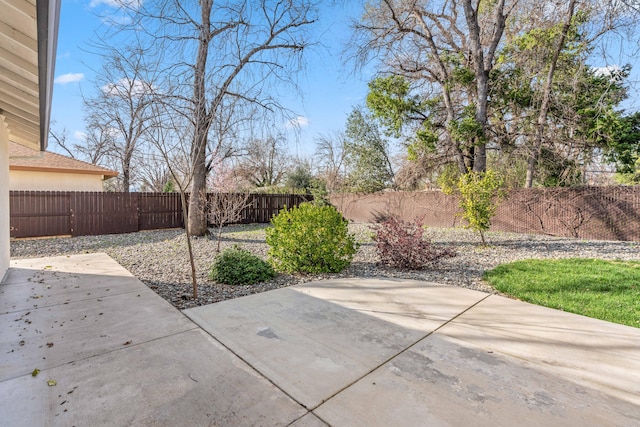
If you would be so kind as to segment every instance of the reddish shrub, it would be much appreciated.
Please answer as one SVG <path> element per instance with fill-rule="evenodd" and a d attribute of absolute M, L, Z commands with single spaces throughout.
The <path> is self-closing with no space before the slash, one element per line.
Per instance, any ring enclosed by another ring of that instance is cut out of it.
<path fill-rule="evenodd" d="M 403 221 L 394 217 L 390 217 L 373 227 L 375 234 L 373 238 L 377 245 L 377 250 L 382 264 L 401 269 L 421 269 L 444 257 L 456 257 L 456 251 L 450 247 L 439 248 L 433 245 L 430 239 L 425 236 L 421 219 L 416 219 L 412 222 Z"/>

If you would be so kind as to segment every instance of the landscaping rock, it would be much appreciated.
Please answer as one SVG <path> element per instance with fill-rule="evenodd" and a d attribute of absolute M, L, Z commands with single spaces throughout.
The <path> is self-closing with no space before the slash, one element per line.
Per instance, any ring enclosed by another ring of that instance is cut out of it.
<path fill-rule="evenodd" d="M 594 258 L 618 260 L 639 260 L 640 244 L 636 242 L 596 241 L 496 232 L 486 233 L 489 247 L 481 247 L 479 237 L 469 230 L 459 229 L 429 228 L 428 233 L 435 244 L 455 246 L 458 256 L 441 260 L 430 267 L 419 271 L 402 271 L 379 265 L 375 244 L 370 240 L 371 230 L 369 224 L 350 224 L 350 230 L 362 244 L 349 267 L 337 274 L 303 275 L 278 274 L 272 281 L 251 285 L 231 286 L 214 283 L 207 276 L 215 255 L 216 242 L 209 238 L 192 238 L 197 272 L 198 297 L 193 299 L 189 258 L 183 230 L 147 231 L 129 234 L 37 239 L 11 240 L 11 258 L 25 258 L 99 252 L 105 252 L 162 297 L 178 308 L 183 309 L 311 281 L 342 277 L 384 277 L 414 279 L 468 288 L 486 292 L 496 292 L 482 280 L 482 273 L 499 265 L 516 260 L 536 258 Z M 265 242 L 264 225 L 238 225 L 225 227 L 222 237 L 221 250 L 237 244 L 266 260 L 268 248 Z"/>

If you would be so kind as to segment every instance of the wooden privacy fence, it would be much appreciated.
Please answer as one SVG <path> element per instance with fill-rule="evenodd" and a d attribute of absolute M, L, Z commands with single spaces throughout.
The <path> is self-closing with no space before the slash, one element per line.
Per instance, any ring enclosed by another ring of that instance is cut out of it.
<path fill-rule="evenodd" d="M 492 221 L 491 230 L 591 239 L 630 241 L 640 241 L 640 187 L 613 186 L 608 187 L 553 188 L 543 189 L 519 189 L 510 191 L 507 198 L 501 202 Z M 438 191 L 426 191 L 424 192 L 385 192 L 367 195 L 332 195 L 330 200 L 348 219 L 358 222 L 374 222 L 388 216 L 393 215 L 408 220 L 423 216 L 426 226 L 443 227 L 454 227 L 463 225 L 459 212 L 457 197 L 446 195 Z"/>
<path fill-rule="evenodd" d="M 184 226 L 180 197 L 179 193 L 130 193 L 82 192 L 19 191 L 10 191 L 10 216 L 11 238 L 68 235 L 74 236 L 127 233 L 144 230 L 175 228 Z M 311 196 L 286 194 L 250 194 L 247 201 L 247 207 L 243 209 L 239 223 L 266 223 L 285 206 L 290 207 L 311 199 Z"/>
<path fill-rule="evenodd" d="M 10 195 L 10 221 L 12 237 L 31 237 L 65 235 L 75 236 L 124 233 L 142 230 L 184 227 L 179 193 L 123 193 L 12 191 Z M 595 187 L 513 190 L 500 205 L 492 223 L 492 230 L 594 239 L 640 241 L 640 187 Z M 452 227 L 463 225 L 458 214 L 458 198 L 435 191 L 425 192 L 385 192 L 368 195 L 341 194 L 331 195 L 331 201 L 348 219 L 359 222 L 374 222 L 390 214 L 409 220 L 422 215 L 427 226 Z M 285 206 L 290 207 L 311 199 L 311 196 L 284 194 L 250 194 L 238 223 L 266 223 Z"/>

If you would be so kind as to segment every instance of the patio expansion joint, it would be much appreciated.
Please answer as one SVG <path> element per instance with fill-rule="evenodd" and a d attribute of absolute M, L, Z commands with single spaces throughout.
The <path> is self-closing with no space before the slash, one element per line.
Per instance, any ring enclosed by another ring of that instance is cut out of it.
<path fill-rule="evenodd" d="M 380 363 L 364 374 L 355 379 L 311 409 L 311 411 L 316 416 L 318 416 L 314 411 L 328 401 L 332 399 L 347 389 L 351 387 L 363 379 L 394 359 L 410 350 L 421 342 L 469 311 L 493 295 L 494 294 L 487 294 L 486 296 L 469 306 L 434 329 L 418 339 L 397 353 Z"/>
<path fill-rule="evenodd" d="M 326 425 L 326 426 L 331 427 L 331 424 L 327 421 L 322 418 L 317 414 L 313 413 L 313 411 L 308 409 L 306 413 L 301 416 L 295 419 L 288 424 L 287 423 L 287 427 L 293 425 L 305 417 L 309 415 L 316 417 L 318 419 Z"/>
<path fill-rule="evenodd" d="M 0 313 L 0 316 L 4 315 L 11 314 L 19 313 L 25 311 L 40 310 L 38 309 L 52 308 L 66 305 L 73 304 L 80 302 L 93 301 L 101 300 L 129 294 L 140 293 L 140 290 L 126 290 L 128 291 L 115 292 L 105 296 L 95 296 L 79 299 L 75 299 L 72 301 L 67 301 L 58 303 L 54 303 L 42 305 L 37 305 L 21 309 L 10 310 Z M 3 284 L 2 286 L 17 286 L 20 284 L 12 285 L 14 284 L 8 285 Z"/>
<path fill-rule="evenodd" d="M 295 398 L 289 393 L 281 387 L 279 386 L 271 379 L 243 357 L 237 353 L 229 346 L 220 340 L 211 333 L 205 329 L 200 327 L 182 311 L 180 312 L 191 321 L 199 329 L 209 336 L 236 357 L 244 363 L 268 382 L 280 391 L 294 402 L 301 406 L 308 411 L 302 416 L 304 416 L 311 412 L 312 410 Z M 295 419 L 292 423 L 296 421 Z"/>
<path fill-rule="evenodd" d="M 67 361 L 44 368 L 39 372 L 44 372 L 64 366 L 92 359 L 116 352 L 127 351 L 146 344 L 168 338 L 174 336 L 200 329 L 195 323 L 194 326 L 184 330 L 175 332 L 169 334 L 139 342 L 128 345 L 124 345 L 120 348 L 116 348 L 111 350 L 107 350 L 96 354 L 80 358 L 75 360 Z M 10 377 L 0 380 L 2 382 L 10 381 L 18 378 L 32 376 L 32 372 L 27 374 L 19 375 L 12 377 Z"/>

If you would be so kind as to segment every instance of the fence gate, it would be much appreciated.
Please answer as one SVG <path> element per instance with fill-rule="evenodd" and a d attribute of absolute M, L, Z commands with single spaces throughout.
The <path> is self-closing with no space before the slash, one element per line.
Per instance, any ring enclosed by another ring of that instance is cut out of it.
<path fill-rule="evenodd" d="M 34 237 L 56 235 L 71 235 L 69 212 L 70 201 L 69 192 L 45 191 L 21 191 L 19 192 L 11 192 L 9 209 L 10 215 L 10 236 L 16 238 Z"/>

